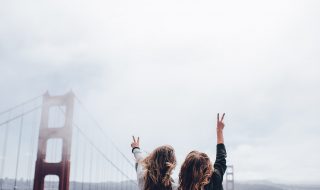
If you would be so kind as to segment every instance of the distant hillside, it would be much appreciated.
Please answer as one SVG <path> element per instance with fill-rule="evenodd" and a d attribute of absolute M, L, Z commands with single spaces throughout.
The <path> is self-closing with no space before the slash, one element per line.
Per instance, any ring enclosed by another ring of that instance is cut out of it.
<path fill-rule="evenodd" d="M 270 182 L 263 182 L 255 181 L 257 182 L 252 181 L 254 182 L 246 182 L 236 183 L 235 186 L 235 190 L 320 190 L 320 185 L 298 185 L 282 184 L 278 184 Z"/>
<path fill-rule="evenodd" d="M 235 183 L 235 190 L 320 190 L 320 185 L 301 185 L 279 184 L 273 183 L 271 182 L 252 181 L 248 182 L 239 182 Z M 93 183 L 70 182 L 70 190 L 87 190 L 91 189 L 105 190 L 103 189 L 120 190 L 127 189 L 134 190 L 138 190 L 137 186 L 135 185 L 136 181 L 125 181 L 121 182 L 115 182 Z M 17 183 L 17 189 L 32 189 L 32 181 L 28 181 L 21 179 Z M 2 190 L 13 190 L 14 180 L 5 178 L 7 179 L 2 180 Z M 47 189 L 53 189 L 51 190 L 57 189 L 58 185 L 57 182 L 47 182 Z"/>

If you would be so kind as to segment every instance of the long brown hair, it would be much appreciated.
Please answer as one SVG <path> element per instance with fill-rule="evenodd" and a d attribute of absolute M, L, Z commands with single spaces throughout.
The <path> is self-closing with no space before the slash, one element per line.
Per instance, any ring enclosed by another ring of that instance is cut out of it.
<path fill-rule="evenodd" d="M 145 183 L 144 186 L 144 190 L 172 190 L 172 183 L 173 181 L 171 177 L 170 177 L 172 172 L 176 165 L 176 159 L 174 150 L 171 146 L 165 145 L 166 146 L 161 146 L 155 149 L 150 155 L 145 158 L 142 162 L 146 170 L 145 172 L 144 179 Z"/>
<path fill-rule="evenodd" d="M 212 163 L 207 155 L 207 154 L 196 151 L 191 151 L 187 156 L 183 164 L 182 164 L 179 176 L 179 186 L 178 190 L 199 190 L 203 189 L 204 186 L 208 184 L 213 171 Z"/>

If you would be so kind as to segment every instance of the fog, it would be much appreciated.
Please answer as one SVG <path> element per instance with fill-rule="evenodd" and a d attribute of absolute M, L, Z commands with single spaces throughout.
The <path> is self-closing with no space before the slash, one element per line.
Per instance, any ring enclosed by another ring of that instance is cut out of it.
<path fill-rule="evenodd" d="M 63 94 L 72 89 L 92 113 L 122 150 L 132 157 L 130 145 L 132 135 L 140 136 L 143 150 L 150 151 L 161 144 L 171 144 L 175 149 L 180 165 L 188 152 L 195 149 L 207 152 L 214 160 L 216 139 L 215 134 L 215 121 L 217 112 L 226 112 L 225 142 L 228 154 L 227 162 L 235 167 L 235 180 L 268 180 L 276 182 L 301 183 L 319 183 L 320 155 L 319 149 L 320 81 L 320 1 L 315 1 L 226 1 L 129 1 L 125 0 L 115 1 L 61 1 L 27 1 L 11 0 L 1 2 L 0 11 L 0 59 L 1 91 L 0 109 L 4 109 L 49 90 L 51 94 Z M 174 173 L 176 177 L 179 170 L 179 165 Z"/>

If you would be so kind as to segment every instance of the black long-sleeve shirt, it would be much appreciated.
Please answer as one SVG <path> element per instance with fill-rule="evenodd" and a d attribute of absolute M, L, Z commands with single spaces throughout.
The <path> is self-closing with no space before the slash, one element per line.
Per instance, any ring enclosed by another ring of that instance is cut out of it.
<path fill-rule="evenodd" d="M 227 167 L 226 164 L 226 159 L 227 155 L 226 150 L 224 144 L 217 144 L 216 155 L 216 159 L 214 165 L 214 171 L 210 179 L 210 182 L 203 188 L 206 190 L 223 190 L 223 185 L 222 185 L 224 173 L 225 173 Z"/>

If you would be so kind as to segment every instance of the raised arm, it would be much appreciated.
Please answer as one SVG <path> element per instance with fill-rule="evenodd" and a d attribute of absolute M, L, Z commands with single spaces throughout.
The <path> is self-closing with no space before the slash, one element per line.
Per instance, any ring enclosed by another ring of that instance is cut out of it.
<path fill-rule="evenodd" d="M 223 176 L 225 172 L 227 167 L 226 164 L 226 156 L 227 156 L 225 147 L 224 142 L 223 130 L 225 125 L 223 121 L 225 114 L 224 112 L 220 120 L 219 115 L 218 113 L 217 118 L 217 126 L 216 130 L 217 134 L 217 146 L 216 159 L 214 165 L 214 169 L 221 181 L 223 180 Z"/>
<path fill-rule="evenodd" d="M 144 158 L 141 150 L 140 149 L 140 138 L 135 139 L 134 135 L 133 138 L 133 142 L 131 144 L 132 152 L 134 155 L 136 161 L 135 165 L 135 169 L 136 169 L 138 183 L 139 189 L 143 189 L 144 183 L 144 169 L 142 164 L 141 163 L 141 162 Z"/>
<path fill-rule="evenodd" d="M 136 160 L 136 163 L 140 162 L 143 159 L 142 152 L 140 149 L 140 140 L 139 136 L 136 140 L 134 136 L 132 136 L 133 140 L 132 144 L 131 142 L 132 153 L 133 153 Z"/>
<path fill-rule="evenodd" d="M 217 123 L 216 130 L 217 136 L 216 155 L 216 159 L 214 165 L 214 171 L 210 179 L 209 184 L 205 185 L 205 190 L 212 190 L 216 189 L 220 190 L 223 189 L 222 186 L 223 176 L 225 172 L 227 167 L 226 164 L 226 149 L 225 149 L 223 132 L 224 126 L 225 126 L 223 121 L 225 114 L 222 115 L 221 120 L 218 113 L 217 118 Z"/>

